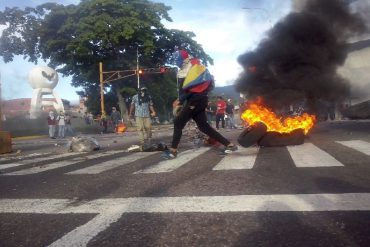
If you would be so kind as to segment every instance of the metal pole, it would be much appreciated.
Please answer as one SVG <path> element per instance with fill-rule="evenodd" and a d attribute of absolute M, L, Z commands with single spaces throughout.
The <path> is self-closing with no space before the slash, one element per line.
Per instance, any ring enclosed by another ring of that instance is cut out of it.
<path fill-rule="evenodd" d="M 105 114 L 104 99 L 104 87 L 103 83 L 104 85 L 103 76 L 103 66 L 102 62 L 99 62 L 99 69 L 100 85 L 100 94 L 101 98 L 100 96 L 101 106 L 101 113 L 102 115 Z"/>
<path fill-rule="evenodd" d="M 137 75 L 137 87 L 139 90 L 140 86 L 140 81 L 139 66 L 139 59 L 138 46 L 137 49 L 137 67 L 136 71 Z"/>

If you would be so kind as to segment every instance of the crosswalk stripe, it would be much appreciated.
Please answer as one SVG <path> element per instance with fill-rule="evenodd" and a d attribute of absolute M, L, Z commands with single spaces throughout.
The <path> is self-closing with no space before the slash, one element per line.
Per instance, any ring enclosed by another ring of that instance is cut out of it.
<path fill-rule="evenodd" d="M 214 170 L 225 170 L 244 169 L 252 169 L 256 160 L 259 149 L 258 147 L 244 148 L 238 146 L 238 150 L 232 153 L 225 156 L 213 169 Z"/>
<path fill-rule="evenodd" d="M 52 160 L 54 159 L 63 158 L 75 155 L 77 155 L 77 153 L 62 153 L 64 154 L 59 154 L 46 157 L 43 157 L 31 159 L 21 161 L 14 163 L 10 163 L 0 164 L 0 170 L 7 169 L 5 168 L 13 167 L 30 164 L 39 162 Z"/>
<path fill-rule="evenodd" d="M 45 153 L 35 153 L 24 155 L 12 155 L 5 157 L 0 158 L 0 162 L 5 161 L 11 161 L 16 160 L 23 159 L 31 157 L 47 155 L 52 154 L 49 152 Z"/>
<path fill-rule="evenodd" d="M 94 166 L 92 166 L 81 169 L 67 173 L 68 174 L 98 174 L 103 172 L 109 170 L 128 164 L 129 164 L 143 158 L 153 155 L 153 152 L 144 152 L 142 153 L 135 153 L 128 156 L 123 157 L 112 160 L 106 161 Z"/>
<path fill-rule="evenodd" d="M 161 197 L 142 197 L 120 198 L 104 198 L 77 203 L 73 200 L 67 199 L 0 199 L 0 213 L 57 214 L 74 214 L 93 213 L 98 214 L 112 211 L 124 213 L 149 213 L 200 212 L 206 213 L 211 212 L 276 212 L 280 211 L 297 212 L 305 211 L 309 212 L 322 211 L 370 211 L 370 193 L 355 193 L 323 194 L 288 194 L 244 195 L 216 196 L 195 196 Z"/>
<path fill-rule="evenodd" d="M 124 213 L 219 213 L 242 212 L 301 212 L 366 211 L 370 210 L 370 193 L 345 193 L 343 194 L 284 194 L 262 195 L 206 196 L 162 197 L 111 198 L 99 199 L 75 204 L 73 200 L 63 199 L 0 199 L 0 213 L 70 214 L 85 213 L 92 213 L 99 214 L 83 225 L 77 227 L 51 244 L 50 246 L 87 246 L 90 241 L 100 233 L 107 229 L 121 218 Z"/>
<path fill-rule="evenodd" d="M 112 209 L 114 210 L 109 210 L 100 214 L 96 216 L 91 220 L 85 224 L 78 227 L 73 230 L 54 242 L 47 247 L 51 247 L 78 246 L 80 247 L 88 246 L 89 241 L 101 232 L 108 228 L 112 224 L 118 221 L 122 216 L 123 212 L 120 210 L 116 210 Z"/>
<path fill-rule="evenodd" d="M 20 166 L 24 164 L 20 163 L 12 163 L 10 164 L 6 164 L 0 165 L 0 170 L 4 170 L 4 169 Z"/>
<path fill-rule="evenodd" d="M 88 160 L 113 155 L 115 154 L 125 152 L 123 151 L 106 151 L 108 152 L 94 154 L 92 155 L 88 155 L 84 157 L 80 157 L 74 158 L 70 160 L 55 162 L 48 164 L 43 165 L 17 171 L 6 173 L 0 174 L 3 175 L 27 175 L 39 173 L 71 165 Z"/>
<path fill-rule="evenodd" d="M 311 143 L 303 143 L 305 144 L 294 146 L 287 146 L 288 152 L 289 150 L 290 155 L 294 162 L 297 167 L 325 167 L 344 166 L 343 164 L 327 153 Z"/>
<path fill-rule="evenodd" d="M 151 167 L 136 172 L 133 174 L 146 173 L 161 173 L 170 172 L 175 170 L 188 162 L 193 159 L 211 149 L 209 148 L 202 147 L 198 149 L 193 149 L 189 150 L 179 153 L 176 159 L 173 159 L 159 162 L 159 163 Z"/>
<path fill-rule="evenodd" d="M 336 141 L 336 142 L 348 147 L 356 150 L 360 152 L 370 156 L 370 143 L 360 140 L 352 140 L 350 141 Z"/>

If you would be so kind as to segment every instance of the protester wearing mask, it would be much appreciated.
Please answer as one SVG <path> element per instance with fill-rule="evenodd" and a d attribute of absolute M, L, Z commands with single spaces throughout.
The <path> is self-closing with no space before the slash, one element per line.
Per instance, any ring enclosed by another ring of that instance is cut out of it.
<path fill-rule="evenodd" d="M 135 115 L 135 119 L 139 136 L 140 144 L 142 145 L 146 143 L 151 144 L 152 133 L 151 120 L 151 115 L 153 118 L 156 114 L 154 109 L 152 100 L 148 92 L 147 88 L 143 86 L 136 95 L 133 96 L 130 108 L 129 114 L 132 119 Z"/>
<path fill-rule="evenodd" d="M 121 119 L 121 115 L 119 111 L 117 111 L 116 107 L 112 107 L 111 118 L 112 126 L 113 124 L 115 132 L 117 132 L 118 124 L 120 123 Z"/>

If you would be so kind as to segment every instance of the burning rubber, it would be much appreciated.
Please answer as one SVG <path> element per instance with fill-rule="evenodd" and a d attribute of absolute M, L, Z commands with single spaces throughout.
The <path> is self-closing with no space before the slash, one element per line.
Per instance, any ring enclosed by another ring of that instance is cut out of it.
<path fill-rule="evenodd" d="M 267 131 L 267 127 L 264 123 L 260 122 L 256 122 L 256 123 L 252 125 L 247 128 L 240 134 L 238 138 L 238 142 L 241 146 L 245 147 L 249 147 L 256 144 L 260 146 L 267 147 L 283 146 L 294 145 L 300 145 L 304 143 L 305 134 L 303 129 L 296 129 L 291 132 L 287 133 L 282 133 L 274 131 Z"/>

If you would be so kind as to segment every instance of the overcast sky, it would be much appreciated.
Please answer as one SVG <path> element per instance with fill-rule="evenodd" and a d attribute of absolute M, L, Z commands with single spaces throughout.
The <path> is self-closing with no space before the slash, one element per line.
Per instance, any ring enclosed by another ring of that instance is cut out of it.
<path fill-rule="evenodd" d="M 238 56 L 248 50 L 255 48 L 263 37 L 266 31 L 277 21 L 288 13 L 291 8 L 291 0 L 261 0 L 259 1 L 251 0 L 163 0 L 155 2 L 162 2 L 172 7 L 172 9 L 169 13 L 174 22 L 169 23 L 165 23 L 166 27 L 189 31 L 193 31 L 196 35 L 196 41 L 202 45 L 206 53 L 210 55 L 214 60 L 214 65 L 209 67 L 216 80 L 216 86 L 231 85 L 242 69 L 236 61 Z M 16 57 L 13 62 L 6 64 L 0 59 L 0 69 L 2 85 L 2 93 L 4 99 L 22 98 L 28 98 L 32 97 L 32 92 L 31 88 L 27 82 L 27 77 L 28 73 L 35 65 L 26 61 L 21 57 Z M 62 4 L 76 4 L 80 0 L 16 0 L 8 1 L 0 0 L 0 11 L 7 7 L 18 7 L 35 6 L 47 2 L 56 2 Z M 79 98 L 75 92 L 77 89 L 70 86 L 71 78 L 61 76 L 56 90 L 62 98 L 72 101 L 76 101 Z M 46 65 L 41 60 L 39 65 Z"/>

